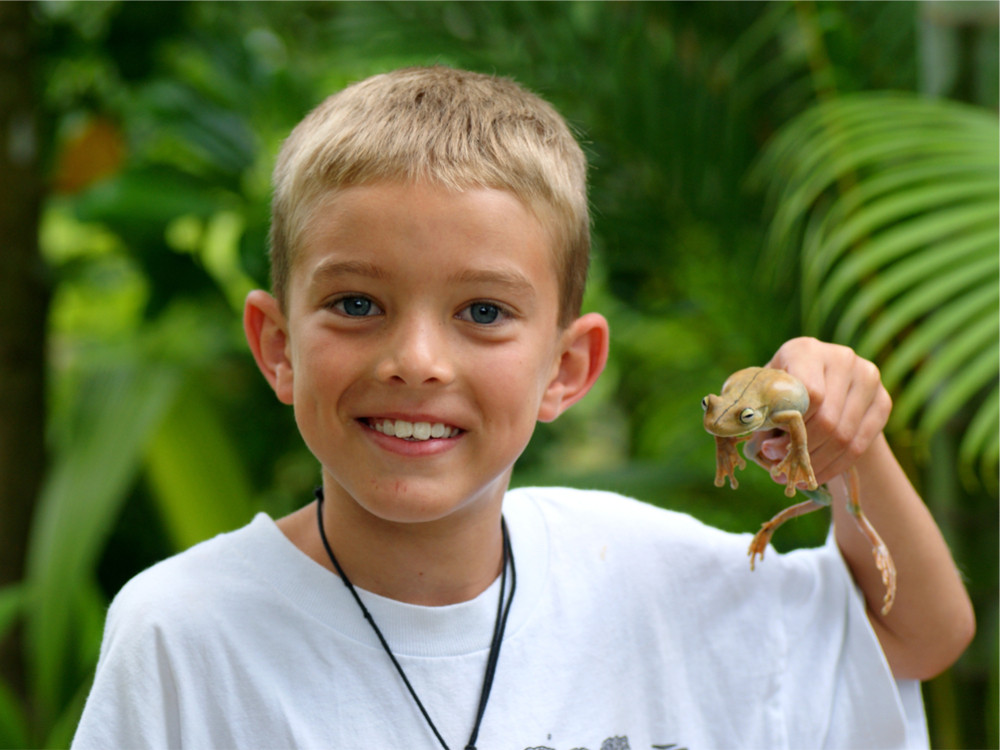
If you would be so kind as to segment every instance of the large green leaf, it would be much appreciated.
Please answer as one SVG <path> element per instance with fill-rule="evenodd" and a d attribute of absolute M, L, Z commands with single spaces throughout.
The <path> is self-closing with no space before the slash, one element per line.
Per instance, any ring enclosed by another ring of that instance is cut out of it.
<path fill-rule="evenodd" d="M 1000 305 L 1000 288 L 993 286 L 985 286 L 967 294 L 954 303 L 936 310 L 924 319 L 920 327 L 912 332 L 885 360 L 882 369 L 882 378 L 887 387 L 894 390 L 902 382 L 903 378 L 931 353 L 943 341 L 951 340 L 957 332 L 966 328 L 975 320 L 988 319 L 988 315 Z"/>
<path fill-rule="evenodd" d="M 166 528 L 176 548 L 183 549 L 219 533 L 236 528 L 246 523 L 252 515 L 252 488 L 242 463 L 234 448 L 232 438 L 227 434 L 213 403 L 198 387 L 187 387 L 175 401 L 152 436 L 145 454 L 147 476 Z"/>
<path fill-rule="evenodd" d="M 861 328 L 891 299 L 926 278 L 945 273 L 956 266 L 991 255 L 1000 244 L 1000 234 L 994 226 L 988 231 L 959 236 L 918 250 L 905 259 L 881 271 L 855 293 L 839 317 L 836 329 L 836 337 L 841 340 L 852 340 L 858 335 Z M 965 308 L 969 295 L 955 302 L 954 307 Z M 985 287 L 980 290 L 993 297 L 995 291 Z"/>
<path fill-rule="evenodd" d="M 0 747 L 11 748 L 28 747 L 30 743 L 27 717 L 15 693 L 0 679 Z"/>
<path fill-rule="evenodd" d="M 21 615 L 25 604 L 25 588 L 23 584 L 12 584 L 0 589 L 0 641 L 4 638 L 10 628 Z"/>
<path fill-rule="evenodd" d="M 1000 386 L 995 386 L 984 400 L 980 408 L 968 426 L 959 449 L 960 464 L 963 468 L 967 482 L 974 473 L 973 468 L 979 468 L 982 475 L 988 477 L 990 467 L 995 466 L 1000 458 L 1000 431 L 998 431 L 995 416 L 1000 410 Z M 978 456 L 979 466 L 975 467 Z"/>
<path fill-rule="evenodd" d="M 57 455 L 43 491 L 32 532 L 28 562 L 28 584 L 32 604 L 28 620 L 29 662 L 34 681 L 33 689 L 43 726 L 49 723 L 78 687 L 72 684 L 73 670 L 66 667 L 72 662 L 81 613 L 75 605 L 81 590 L 89 590 L 96 563 L 130 485 L 140 467 L 143 447 L 176 393 L 176 378 L 171 370 L 158 365 L 134 366 L 96 373 L 87 379 L 76 402 L 77 412 L 63 417 L 74 425 L 63 451 Z"/>
<path fill-rule="evenodd" d="M 0 747 L 27 747 L 28 739 L 27 718 L 17 697 L 4 681 L 0 678 Z M 4 639 L 8 631 L 23 613 L 26 600 L 24 584 L 13 584 L 0 589 L 0 640 Z"/>
<path fill-rule="evenodd" d="M 895 341 L 898 345 L 902 343 L 904 330 L 935 311 L 954 304 L 960 304 L 964 296 L 982 287 L 984 279 L 995 278 L 996 257 L 985 257 L 966 264 L 953 267 L 946 273 L 925 276 L 913 284 L 909 289 L 882 312 L 874 316 L 869 322 L 870 327 L 858 337 L 857 349 L 868 356 L 876 356 Z"/>
<path fill-rule="evenodd" d="M 798 269 L 805 332 L 849 344 L 882 366 L 885 382 L 894 392 L 893 429 L 911 428 L 922 442 L 954 419 L 964 420 L 969 429 L 959 454 L 966 474 L 976 464 L 986 477 L 995 473 L 996 451 L 987 426 L 1000 421 L 994 394 L 1000 367 L 998 300 L 1000 225 L 1000 129 L 995 114 L 976 107 L 897 93 L 851 94 L 814 107 L 787 125 L 775 138 L 754 170 L 754 179 L 766 184 L 774 214 L 763 264 Z"/>

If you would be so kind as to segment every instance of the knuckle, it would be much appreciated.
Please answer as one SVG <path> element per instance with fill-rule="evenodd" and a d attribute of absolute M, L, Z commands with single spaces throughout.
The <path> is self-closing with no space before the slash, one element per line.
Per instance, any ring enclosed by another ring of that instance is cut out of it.
<path fill-rule="evenodd" d="M 869 443 L 862 435 L 856 434 L 844 445 L 844 453 L 852 464 L 866 451 Z"/>
<path fill-rule="evenodd" d="M 851 429 L 848 425 L 842 424 L 838 424 L 833 430 L 831 434 L 833 441 L 845 451 L 849 451 L 852 445 L 857 441 L 859 437 L 856 431 Z"/>
<path fill-rule="evenodd" d="M 806 350 L 820 343 L 817 339 L 806 336 L 800 336 L 785 341 L 779 348 L 776 353 L 776 358 L 780 358 L 794 353 L 798 350 Z"/>
<path fill-rule="evenodd" d="M 893 406 L 893 401 L 891 396 L 885 388 L 883 387 L 880 392 L 878 398 L 878 406 L 884 418 L 887 419 L 891 413 Z"/>
<path fill-rule="evenodd" d="M 836 429 L 838 425 L 838 420 L 835 415 L 830 412 L 830 410 L 821 408 L 813 415 L 813 421 L 815 425 L 821 432 L 836 437 Z"/>
<path fill-rule="evenodd" d="M 881 377 L 879 368 L 876 364 L 868 360 L 859 357 L 858 362 L 859 374 L 862 379 L 870 383 L 875 383 L 881 385 Z"/>

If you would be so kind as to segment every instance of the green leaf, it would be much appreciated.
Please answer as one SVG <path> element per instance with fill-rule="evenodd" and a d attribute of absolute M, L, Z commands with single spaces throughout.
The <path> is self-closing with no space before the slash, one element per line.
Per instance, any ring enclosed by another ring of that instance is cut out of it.
<path fill-rule="evenodd" d="M 959 450 L 960 465 L 967 478 L 972 472 L 978 454 L 982 456 L 982 474 L 995 479 L 995 469 L 998 457 L 998 433 L 997 426 L 1000 422 L 1000 385 L 996 385 L 984 398 L 964 434 Z"/>
<path fill-rule="evenodd" d="M 962 447 L 963 467 L 979 462 L 984 471 L 996 463 L 996 419 L 991 423 L 974 404 L 997 377 L 996 344 L 1000 230 L 1000 182 L 996 168 L 1000 159 L 1000 131 L 995 113 L 982 108 L 899 93 L 877 92 L 842 96 L 808 110 L 779 131 L 753 169 L 750 182 L 765 186 L 773 215 L 761 264 L 779 269 L 799 267 L 804 331 L 855 345 L 859 353 L 881 364 L 884 381 L 890 389 L 902 384 L 890 425 L 897 430 L 915 419 L 918 437 L 923 439 L 959 413 L 973 414 Z"/>
<path fill-rule="evenodd" d="M 25 748 L 31 746 L 27 717 L 21 703 L 13 691 L 0 678 L 0 747 L 9 748 Z"/>
<path fill-rule="evenodd" d="M 176 547 L 183 549 L 217 534 L 244 525 L 253 515 L 251 500 L 252 488 L 234 445 L 212 403 L 198 387 L 187 387 L 165 416 L 149 443 L 145 456 L 148 478 L 166 527 Z"/>
<path fill-rule="evenodd" d="M 972 322 L 997 311 L 1000 300 L 1000 288 L 992 284 L 987 285 L 952 300 L 929 315 L 886 359 L 881 371 L 883 383 L 890 391 L 894 390 L 906 374 L 943 341 L 950 340 L 958 331 L 968 327 Z"/>
<path fill-rule="evenodd" d="M 952 269 L 948 274 L 928 279 L 898 299 L 873 321 L 872 325 L 858 343 L 857 350 L 868 356 L 874 356 L 900 331 L 960 292 L 977 287 L 985 280 L 989 281 L 996 278 L 997 259 L 987 257 Z"/>
<path fill-rule="evenodd" d="M 842 341 L 851 341 L 858 330 L 881 308 L 887 305 L 895 295 L 928 278 L 933 278 L 950 267 L 968 261 L 970 256 L 982 257 L 994 252 L 1000 244 L 1000 234 L 994 229 L 958 237 L 952 240 L 927 246 L 904 260 L 881 270 L 872 281 L 859 288 L 841 315 L 836 328 L 835 339 Z M 995 291 L 992 285 L 984 285 L 984 291 Z M 952 304 L 965 301 L 966 296 Z M 921 335 L 922 331 L 910 335 Z"/>
<path fill-rule="evenodd" d="M 962 364 L 948 379 L 948 387 L 931 400 L 924 412 L 918 426 L 920 431 L 925 434 L 930 434 L 940 429 L 973 397 L 985 392 L 988 386 L 996 380 L 995 376 L 1000 366 L 1000 351 L 994 346 L 987 346 L 970 362 Z M 997 338 L 996 326 L 985 332 L 981 340 L 991 340 L 995 342 Z"/>
<path fill-rule="evenodd" d="M 920 408 L 935 398 L 944 398 L 943 405 L 935 408 L 933 425 L 935 429 L 961 405 L 960 395 L 966 397 L 987 385 L 1000 366 L 1000 353 L 995 346 L 997 338 L 997 322 L 990 318 L 984 318 L 950 340 L 943 342 L 905 387 L 894 406 L 892 421 L 897 425 L 907 423 Z M 925 435 L 931 432 L 920 425 Z M 992 362 L 992 372 L 988 369 Z"/>
<path fill-rule="evenodd" d="M 751 185 L 767 184 L 774 213 L 763 263 L 773 264 L 780 255 L 798 252 L 794 236 L 806 216 L 816 209 L 820 197 L 833 187 L 847 193 L 873 176 L 881 180 L 885 172 L 927 162 L 954 162 L 952 169 L 966 168 L 990 175 L 990 164 L 996 164 L 996 119 L 984 110 L 952 102 L 921 99 L 906 95 L 877 92 L 846 96 L 813 108 L 791 122 L 773 139 L 750 175 Z"/>
<path fill-rule="evenodd" d="M 824 292 L 830 294 L 830 285 L 835 278 L 840 284 L 836 291 L 842 291 L 869 269 L 904 254 L 914 247 L 920 247 L 933 242 L 936 236 L 947 236 L 955 228 L 964 229 L 981 216 L 983 221 L 995 223 L 997 215 L 996 202 L 998 197 L 995 177 L 983 179 L 908 188 L 869 202 L 840 225 L 804 258 L 806 269 L 804 288 L 807 293 L 815 294 L 817 285 L 844 255 L 853 250 L 851 257 L 840 274 L 834 273 L 824 284 Z M 923 226 L 930 226 L 938 235 L 925 237 Z M 969 201 L 974 203 L 974 219 L 967 218 Z M 890 244 L 890 231 L 905 237 L 905 242 L 894 235 Z M 860 257 L 865 257 L 867 268 L 861 264 Z"/>
<path fill-rule="evenodd" d="M 138 365 L 94 374 L 86 382 L 77 401 L 77 413 L 65 416 L 76 428 L 64 451 L 56 457 L 42 492 L 29 546 L 28 579 L 32 594 L 32 605 L 28 622 L 29 664 L 35 681 L 33 687 L 42 725 L 48 723 L 67 698 L 68 687 L 62 680 L 72 649 L 78 613 L 73 605 L 75 594 L 91 582 L 97 560 L 140 464 L 143 446 L 175 395 L 176 379 L 172 371 L 157 365 Z"/>
<path fill-rule="evenodd" d="M 88 695 L 92 686 L 92 679 L 86 679 L 79 686 L 76 691 L 64 706 L 62 711 L 55 719 L 51 725 L 45 741 L 45 746 L 54 748 L 69 747 L 83 712 Z"/>
<path fill-rule="evenodd" d="M 142 235 L 159 234 L 168 223 L 178 216 L 189 215 L 207 217 L 217 211 L 223 194 L 218 188 L 173 168 L 165 167 L 147 167 L 128 170 L 108 180 L 98 183 L 74 202 L 77 218 L 84 222 L 100 222 L 119 229 L 124 228 Z"/>
<path fill-rule="evenodd" d="M 25 587 L 23 583 L 15 583 L 0 589 L 0 642 L 4 639 L 7 633 L 22 613 L 26 599 Z"/>
<path fill-rule="evenodd" d="M 810 310 L 806 325 L 812 330 L 820 328 L 843 295 L 855 289 L 866 277 L 875 273 L 901 257 L 931 243 L 941 242 L 967 231 L 990 230 L 990 225 L 995 222 L 995 206 L 974 205 L 926 214 L 916 219 L 902 223 L 882 232 L 864 245 L 859 247 L 823 280 L 823 286 Z"/>

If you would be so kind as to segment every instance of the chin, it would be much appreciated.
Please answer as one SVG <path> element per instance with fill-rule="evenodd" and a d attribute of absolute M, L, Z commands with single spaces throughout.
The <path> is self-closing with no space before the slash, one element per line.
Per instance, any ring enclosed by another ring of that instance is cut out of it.
<path fill-rule="evenodd" d="M 391 487 L 385 487 L 360 500 L 359 504 L 369 513 L 389 523 L 404 524 L 434 523 L 450 518 L 468 517 L 492 511 L 495 503 L 497 513 L 502 502 L 503 492 L 485 492 L 470 494 L 459 492 L 450 493 L 434 481 L 430 487 L 421 487 L 419 482 L 410 483 L 396 480 Z M 494 496 L 498 497 L 494 503 L 490 501 Z"/>
<path fill-rule="evenodd" d="M 362 502 L 361 507 L 370 514 L 387 523 L 406 525 L 438 522 L 456 514 L 462 504 L 445 504 L 438 501 L 403 500 L 399 499 L 389 502 Z"/>

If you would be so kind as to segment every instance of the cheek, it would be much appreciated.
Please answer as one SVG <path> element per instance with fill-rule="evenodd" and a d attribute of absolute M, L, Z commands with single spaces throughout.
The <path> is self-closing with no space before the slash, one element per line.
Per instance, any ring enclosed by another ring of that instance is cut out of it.
<path fill-rule="evenodd" d="M 297 419 L 314 419 L 336 407 L 330 400 L 338 398 L 343 388 L 344 375 L 343 358 L 332 357 L 328 347 L 304 340 L 292 355 L 294 376 L 293 385 L 295 411 Z"/>
<path fill-rule="evenodd" d="M 473 375 L 482 403 L 490 405 L 494 420 L 520 425 L 524 424 L 533 429 L 544 392 L 551 378 L 551 368 L 548 362 L 541 363 L 534 352 L 512 351 L 484 360 Z"/>

